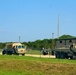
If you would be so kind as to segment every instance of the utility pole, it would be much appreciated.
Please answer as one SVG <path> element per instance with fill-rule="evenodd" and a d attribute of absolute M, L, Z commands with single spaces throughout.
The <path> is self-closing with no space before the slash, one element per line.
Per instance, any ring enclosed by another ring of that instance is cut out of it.
<path fill-rule="evenodd" d="M 52 33 L 52 49 L 54 49 L 54 33 Z"/>
<path fill-rule="evenodd" d="M 19 35 L 19 41 L 20 43 L 20 38 L 21 38 Z"/>
<path fill-rule="evenodd" d="M 60 36 L 60 16 L 58 14 L 58 40 Z"/>

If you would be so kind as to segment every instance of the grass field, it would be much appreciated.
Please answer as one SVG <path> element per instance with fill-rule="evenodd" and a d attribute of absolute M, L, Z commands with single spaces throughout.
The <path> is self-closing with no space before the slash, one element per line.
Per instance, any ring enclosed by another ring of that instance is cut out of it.
<path fill-rule="evenodd" d="M 43 58 L 30 57 L 24 56 L 17 56 L 11 55 L 13 56 L 6 55 L 2 56 L 4 55 L 0 55 L 0 75 L 76 75 L 76 60 L 71 60 L 61 59 L 57 59 Z"/>
<path fill-rule="evenodd" d="M 26 54 L 37 54 L 35 55 L 39 54 L 38 55 L 42 54 L 42 51 L 38 50 L 28 50 L 27 49 Z"/>

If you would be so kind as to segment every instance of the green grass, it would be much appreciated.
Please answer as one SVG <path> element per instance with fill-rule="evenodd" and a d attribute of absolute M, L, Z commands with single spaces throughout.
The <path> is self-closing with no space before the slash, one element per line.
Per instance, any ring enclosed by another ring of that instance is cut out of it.
<path fill-rule="evenodd" d="M 26 54 L 35 54 L 38 55 L 36 54 L 41 54 L 43 53 L 39 50 L 28 50 L 27 49 Z"/>
<path fill-rule="evenodd" d="M 75 75 L 76 73 L 76 60 L 71 60 L 67 59 L 69 60 L 63 59 L 58 59 L 44 58 L 29 57 L 25 56 L 19 56 L 11 55 L 13 56 L 6 55 L 2 56 L 4 55 L 0 55 L 0 75 Z"/>

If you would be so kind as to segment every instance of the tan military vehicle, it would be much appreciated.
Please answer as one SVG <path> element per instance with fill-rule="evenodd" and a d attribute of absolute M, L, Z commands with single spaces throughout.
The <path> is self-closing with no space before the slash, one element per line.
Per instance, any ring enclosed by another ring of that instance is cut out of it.
<path fill-rule="evenodd" d="M 24 45 L 20 43 L 10 43 L 6 44 L 6 50 L 5 48 L 2 52 L 3 56 L 5 54 L 11 55 L 13 54 L 17 55 L 22 54 L 20 55 L 25 55 L 26 49 Z"/>

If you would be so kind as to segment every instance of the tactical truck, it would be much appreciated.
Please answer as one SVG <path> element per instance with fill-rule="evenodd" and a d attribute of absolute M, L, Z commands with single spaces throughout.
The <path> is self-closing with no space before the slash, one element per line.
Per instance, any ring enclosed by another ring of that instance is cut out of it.
<path fill-rule="evenodd" d="M 2 52 L 3 55 L 7 54 L 10 55 L 14 54 L 17 55 L 22 54 L 20 55 L 25 55 L 26 49 L 24 45 L 20 43 L 10 43 L 6 44 L 6 50 L 5 48 Z"/>
<path fill-rule="evenodd" d="M 54 54 L 56 58 L 58 58 L 69 59 L 67 58 L 72 59 L 76 59 L 76 38 L 70 38 L 66 39 L 56 39 L 55 46 L 55 47 L 52 51 L 51 49 L 51 53 L 53 56 Z"/>

